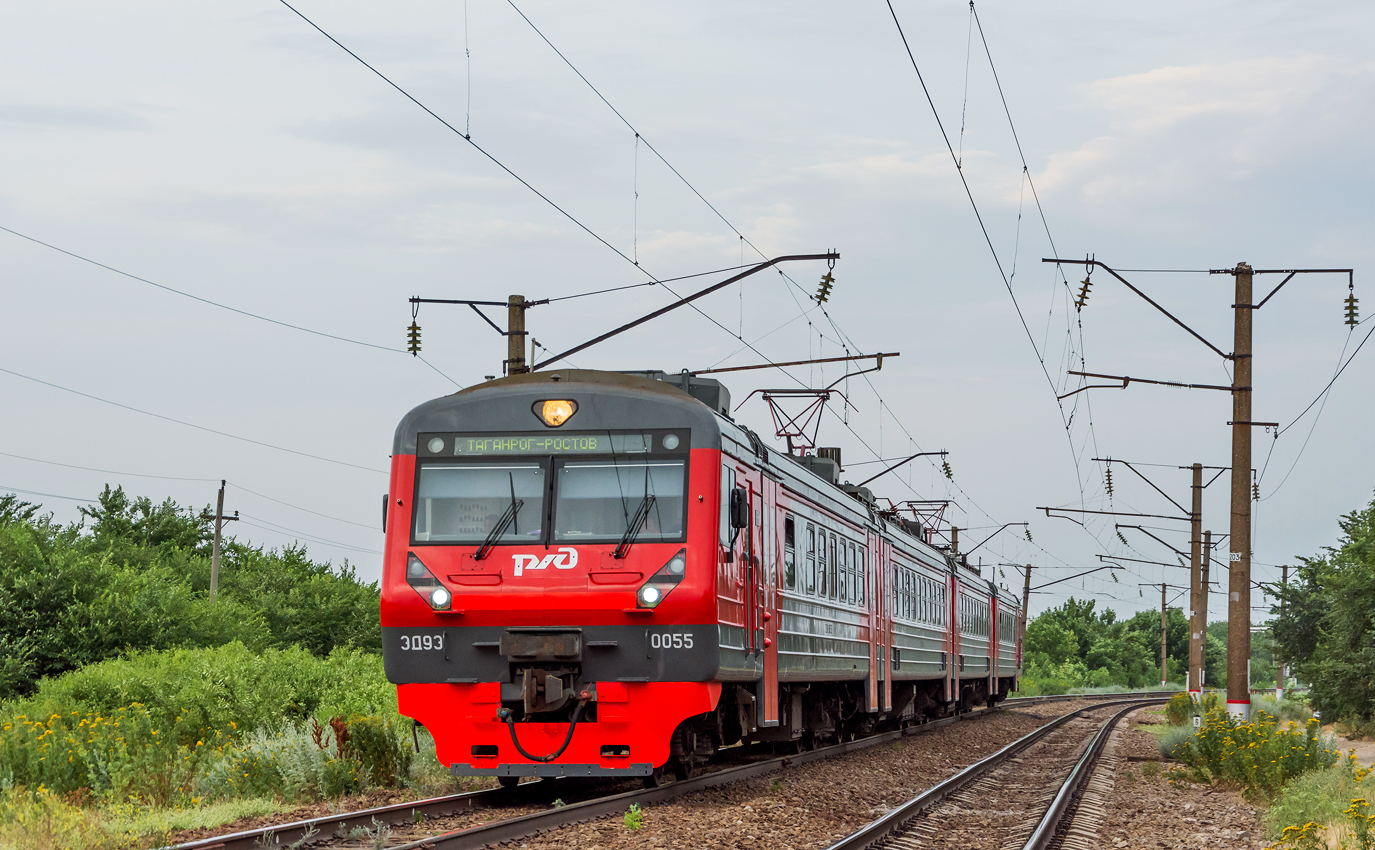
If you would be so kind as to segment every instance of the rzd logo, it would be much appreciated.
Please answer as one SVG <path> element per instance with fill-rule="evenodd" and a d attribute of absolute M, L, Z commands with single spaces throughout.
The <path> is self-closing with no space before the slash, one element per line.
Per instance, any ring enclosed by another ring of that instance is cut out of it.
<path fill-rule="evenodd" d="M 566 570 L 574 568 L 578 561 L 577 551 L 572 547 L 560 547 L 558 551 L 544 556 L 513 554 L 514 572 L 516 577 L 522 576 L 525 570 L 542 570 L 552 566 L 558 569 Z"/>

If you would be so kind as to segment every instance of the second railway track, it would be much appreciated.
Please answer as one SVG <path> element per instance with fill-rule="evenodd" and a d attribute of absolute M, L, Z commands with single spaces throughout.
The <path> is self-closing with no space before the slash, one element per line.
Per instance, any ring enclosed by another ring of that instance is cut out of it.
<path fill-rule="evenodd" d="M 1165 699 L 1156 698 L 1114 701 L 1069 713 L 1047 724 L 931 788 L 858 831 L 833 844 L 828 850 L 867 850 L 878 847 L 900 850 L 926 850 L 930 848 L 960 848 L 964 850 L 1046 850 L 1057 845 L 1057 839 L 1116 723 L 1130 712 Z M 1107 719 L 1087 715 L 1127 703 Z"/>

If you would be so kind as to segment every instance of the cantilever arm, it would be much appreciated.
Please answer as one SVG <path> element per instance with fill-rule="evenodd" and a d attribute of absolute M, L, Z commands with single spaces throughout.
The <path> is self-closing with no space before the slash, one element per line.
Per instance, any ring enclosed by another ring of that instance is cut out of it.
<path fill-rule="evenodd" d="M 1110 267 L 1096 260 L 1074 260 L 1054 258 L 1043 258 L 1042 263 L 1071 264 L 1084 265 L 1089 267 L 1096 266 L 1103 269 L 1122 283 L 1191 335 L 1217 354 L 1227 359 L 1231 359 L 1231 355 L 1226 354 L 1160 305 Z"/>

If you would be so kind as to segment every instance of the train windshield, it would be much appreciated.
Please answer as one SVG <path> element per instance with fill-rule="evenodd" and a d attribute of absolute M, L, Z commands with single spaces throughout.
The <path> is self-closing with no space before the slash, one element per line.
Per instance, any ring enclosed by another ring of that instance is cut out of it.
<path fill-rule="evenodd" d="M 416 500 L 414 538 L 418 542 L 483 543 L 496 528 L 503 527 L 495 542 L 539 542 L 543 536 L 544 501 L 547 485 L 544 462 L 513 462 L 503 463 L 421 464 L 418 474 L 419 480 Z"/>
<path fill-rule="evenodd" d="M 621 540 L 638 515 L 642 517 L 636 540 L 646 541 L 682 539 L 684 533 L 685 481 L 685 462 L 681 460 L 567 460 L 557 466 L 554 539 L 563 542 L 615 542 Z"/>

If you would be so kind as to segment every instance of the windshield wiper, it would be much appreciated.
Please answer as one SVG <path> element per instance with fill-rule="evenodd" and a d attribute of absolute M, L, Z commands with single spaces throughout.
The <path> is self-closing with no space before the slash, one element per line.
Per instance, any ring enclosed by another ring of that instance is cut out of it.
<path fill-rule="evenodd" d="M 497 541 L 505 532 L 507 527 L 515 523 L 518 512 L 525 502 L 515 498 L 513 478 L 508 472 L 508 479 L 510 479 L 510 503 L 506 510 L 495 525 L 474 557 L 475 561 L 483 560 L 489 553 Z M 518 525 L 514 532 L 518 534 Z"/>
<path fill-rule="evenodd" d="M 650 511 L 656 500 L 653 494 L 647 493 L 642 500 L 630 521 L 622 538 L 613 555 L 617 559 L 625 558 L 631 546 L 638 535 L 646 520 Z"/>

